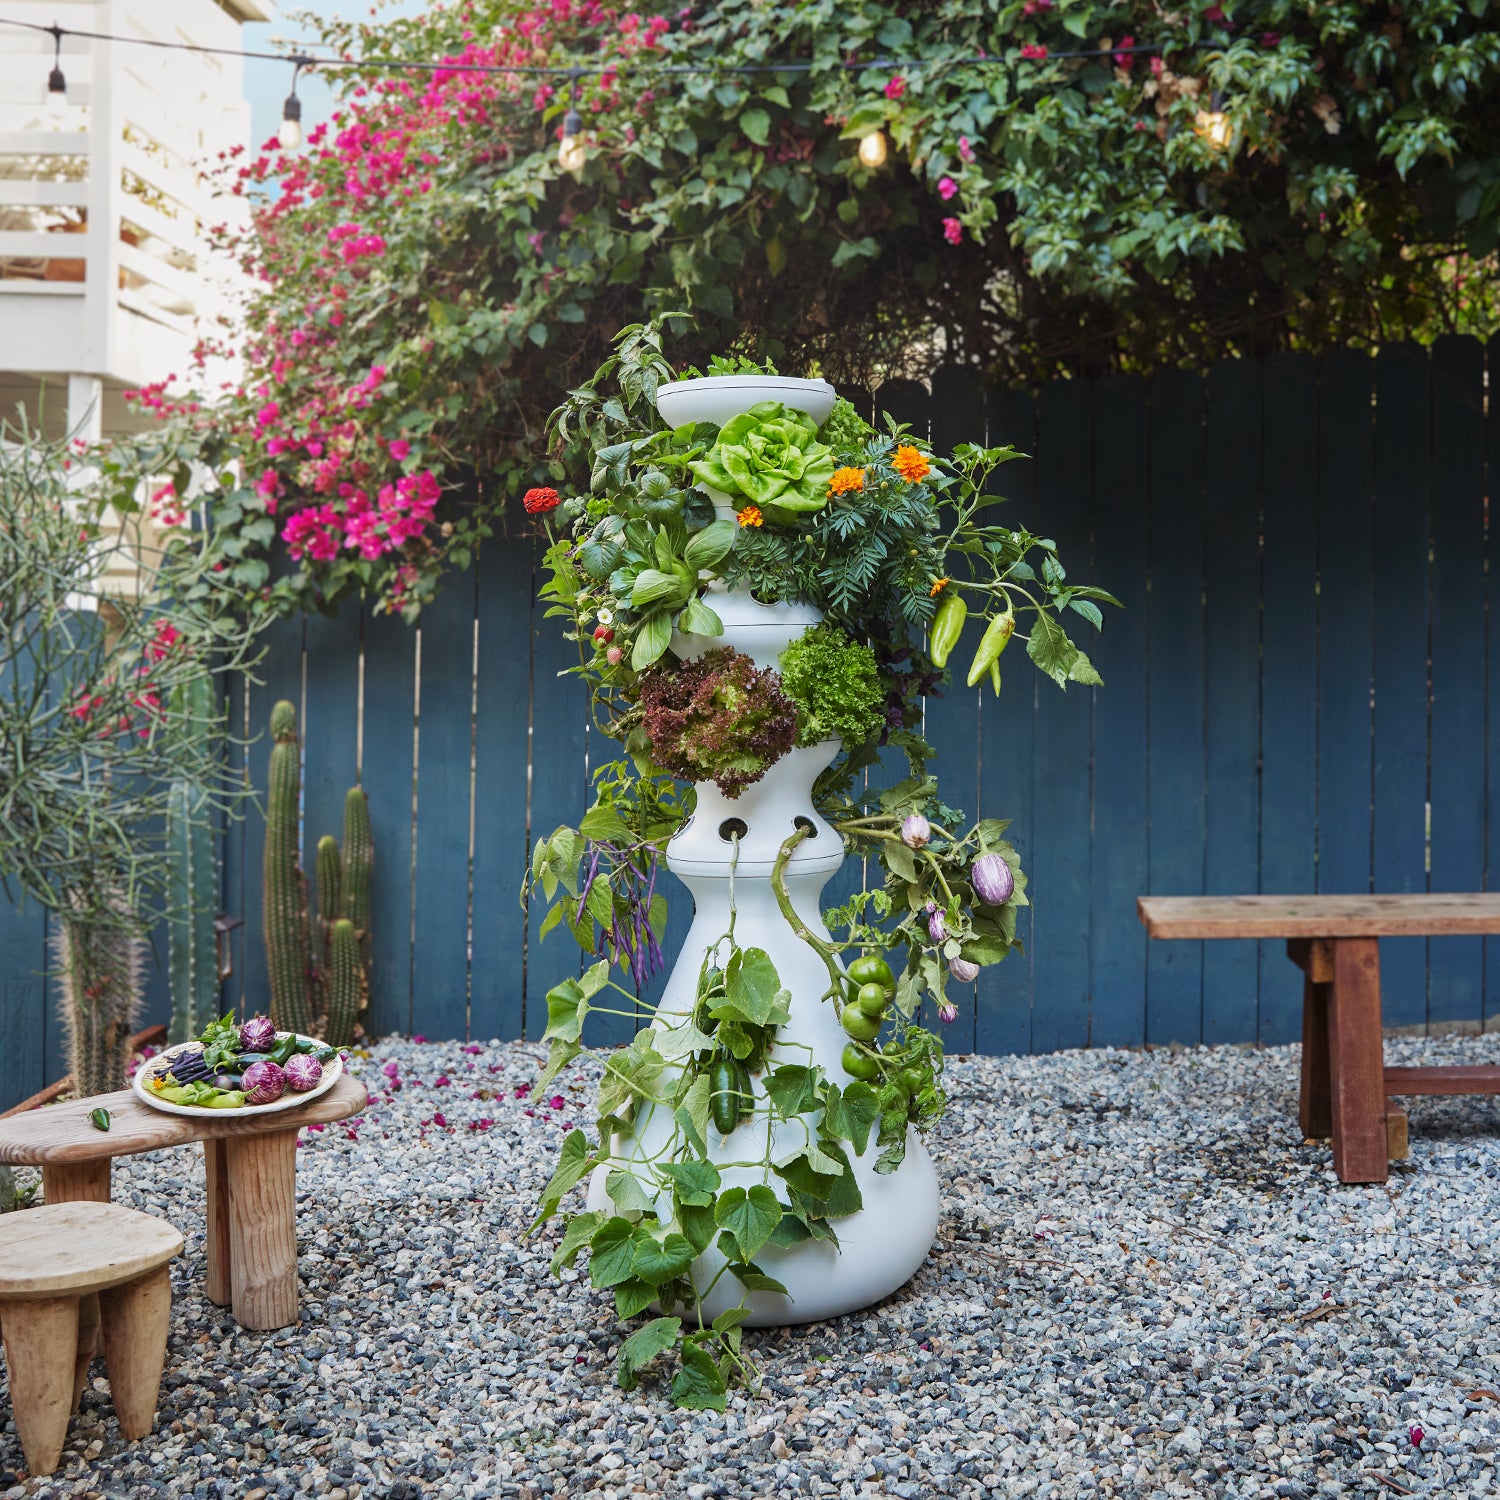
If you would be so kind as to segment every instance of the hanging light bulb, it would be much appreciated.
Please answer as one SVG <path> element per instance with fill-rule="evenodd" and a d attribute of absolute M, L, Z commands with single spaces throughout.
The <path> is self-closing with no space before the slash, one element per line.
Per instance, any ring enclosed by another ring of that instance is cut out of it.
<path fill-rule="evenodd" d="M 888 155 L 888 141 L 884 130 L 878 129 L 863 136 L 860 140 L 857 153 L 859 161 L 869 170 L 877 170 L 886 163 Z"/>
<path fill-rule="evenodd" d="M 54 25 L 50 29 L 54 37 L 55 48 L 54 65 L 49 74 L 46 98 L 46 110 L 53 119 L 61 119 L 68 111 L 68 102 L 65 77 L 60 67 L 60 50 L 62 34 L 61 28 Z"/>
<path fill-rule="evenodd" d="M 297 83 L 300 72 L 309 59 L 300 57 L 294 60 L 294 69 L 291 92 L 284 102 L 281 122 L 278 133 L 278 141 L 284 151 L 295 151 L 302 146 L 304 139 L 302 124 L 302 103 L 297 94 Z"/>
<path fill-rule="evenodd" d="M 585 146 L 582 136 L 583 122 L 576 109 L 570 108 L 564 118 L 563 131 L 559 146 L 559 161 L 564 170 L 574 174 L 581 171 L 586 163 L 587 157 Z"/>
<path fill-rule="evenodd" d="M 586 163 L 586 152 L 582 137 L 583 123 L 577 107 L 581 69 L 575 65 L 570 71 L 571 91 L 569 108 L 564 118 L 559 146 L 559 161 L 565 171 L 576 174 L 582 170 Z"/>
<path fill-rule="evenodd" d="M 1230 146 L 1233 134 L 1233 123 L 1223 108 L 1224 98 L 1222 91 L 1214 90 L 1211 96 L 1209 110 L 1198 110 L 1195 119 L 1195 130 L 1213 150 L 1225 150 Z"/>

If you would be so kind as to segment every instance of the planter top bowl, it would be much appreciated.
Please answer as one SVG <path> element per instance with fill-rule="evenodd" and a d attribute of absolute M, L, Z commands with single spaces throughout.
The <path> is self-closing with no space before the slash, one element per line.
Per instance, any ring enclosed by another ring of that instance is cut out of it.
<path fill-rule="evenodd" d="M 830 416 L 836 397 L 834 387 L 824 380 L 751 374 L 701 377 L 665 383 L 658 390 L 656 403 L 661 416 L 674 427 L 698 421 L 723 424 L 761 401 L 779 401 L 793 409 L 805 412 L 820 425 Z"/>

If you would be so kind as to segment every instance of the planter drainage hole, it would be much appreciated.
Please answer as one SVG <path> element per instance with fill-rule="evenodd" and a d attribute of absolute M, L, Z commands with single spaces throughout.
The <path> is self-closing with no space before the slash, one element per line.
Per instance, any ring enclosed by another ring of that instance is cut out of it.
<path fill-rule="evenodd" d="M 718 830 L 719 837 L 727 844 L 737 837 L 742 840 L 748 835 L 748 827 L 744 820 L 737 818 L 730 818 L 720 824 Z"/>
<path fill-rule="evenodd" d="M 796 830 L 807 830 L 808 840 L 815 839 L 818 835 L 818 829 L 814 822 L 805 816 L 799 815 L 793 819 L 793 825 Z"/>

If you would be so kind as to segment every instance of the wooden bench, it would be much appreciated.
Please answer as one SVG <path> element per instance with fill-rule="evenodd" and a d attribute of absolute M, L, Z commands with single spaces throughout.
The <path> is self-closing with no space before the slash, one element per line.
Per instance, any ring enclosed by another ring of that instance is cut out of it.
<path fill-rule="evenodd" d="M 1377 1183 L 1388 1180 L 1388 1160 L 1406 1157 L 1406 1115 L 1389 1098 L 1443 1094 L 1500 1094 L 1500 1067 L 1385 1067 L 1383 1060 L 1378 939 L 1386 936 L 1500 935 L 1500 894 L 1427 894 L 1138 898 L 1138 914 L 1153 939 L 1285 939 L 1289 956 L 1304 973 L 1303 1045 L 1299 1120 L 1305 1137 L 1332 1138 L 1335 1169 L 1342 1182 Z"/>
<path fill-rule="evenodd" d="M 365 1086 L 346 1074 L 325 1094 L 303 1107 L 273 1113 L 229 1112 L 214 1118 L 177 1115 L 151 1108 L 129 1091 L 68 1101 L 0 1120 L 0 1164 L 42 1168 L 44 1202 L 110 1201 L 110 1161 L 115 1157 L 202 1142 L 207 1182 L 207 1261 L 205 1291 L 211 1302 L 232 1307 L 236 1320 L 249 1329 L 275 1329 L 296 1323 L 298 1290 L 295 1220 L 295 1173 L 298 1130 L 306 1125 L 340 1120 L 362 1112 L 367 1098 Z M 89 1113 L 100 1105 L 110 1111 L 111 1128 L 103 1133 L 90 1124 Z"/>

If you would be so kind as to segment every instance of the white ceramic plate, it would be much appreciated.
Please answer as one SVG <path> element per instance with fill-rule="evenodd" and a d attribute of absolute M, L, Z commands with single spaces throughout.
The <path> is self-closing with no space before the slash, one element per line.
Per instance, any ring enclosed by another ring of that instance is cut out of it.
<path fill-rule="evenodd" d="M 153 1108 L 165 1112 L 188 1116 L 231 1119 L 262 1115 L 300 1107 L 328 1092 L 343 1074 L 343 1058 L 338 1053 L 323 1066 L 322 1078 L 313 1089 L 299 1093 L 287 1089 L 279 1099 L 268 1104 L 243 1106 L 238 1109 L 222 1109 L 178 1104 L 161 1098 L 147 1087 L 147 1079 L 171 1071 L 171 1059 L 188 1049 L 202 1049 L 199 1042 L 178 1044 L 147 1060 L 137 1071 L 132 1086 L 137 1096 Z M 327 1044 L 312 1038 L 302 1039 L 315 1042 L 320 1049 Z"/>

